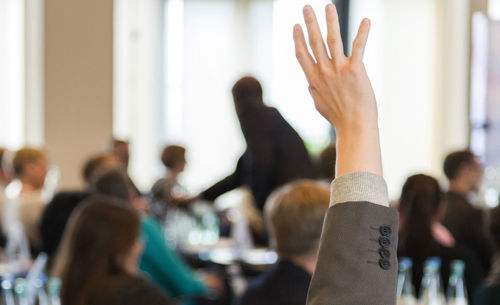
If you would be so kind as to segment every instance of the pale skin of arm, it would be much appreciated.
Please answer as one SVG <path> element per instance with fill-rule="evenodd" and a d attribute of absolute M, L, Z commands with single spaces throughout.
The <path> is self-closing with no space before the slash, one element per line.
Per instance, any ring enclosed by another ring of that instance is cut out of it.
<path fill-rule="evenodd" d="M 382 176 L 382 165 L 379 136 L 377 107 L 374 93 L 363 63 L 364 52 L 370 28 L 370 22 L 367 18 L 362 21 L 353 45 L 351 58 L 344 55 L 337 12 L 334 4 L 327 4 L 326 9 L 327 35 L 325 45 L 314 11 L 309 5 L 305 6 L 303 12 L 309 38 L 309 44 L 313 54 L 309 53 L 301 25 L 295 25 L 293 34 L 295 45 L 296 56 L 304 72 L 309 85 L 309 90 L 319 113 L 329 121 L 335 129 L 337 134 L 337 163 L 336 176 L 356 172 L 367 172 Z"/>

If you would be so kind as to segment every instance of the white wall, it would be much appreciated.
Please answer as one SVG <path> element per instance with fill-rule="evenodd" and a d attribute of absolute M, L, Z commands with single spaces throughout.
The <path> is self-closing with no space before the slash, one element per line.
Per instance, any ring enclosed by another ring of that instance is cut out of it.
<path fill-rule="evenodd" d="M 389 185 L 389 191 L 392 198 L 398 198 L 403 181 L 411 174 L 422 172 L 440 177 L 442 160 L 450 150 L 465 148 L 468 144 L 468 2 L 464 0 L 457 1 L 411 0 L 359 0 L 352 3 L 351 35 L 355 34 L 361 18 L 366 16 L 372 19 L 372 30 L 366 53 L 366 66 L 372 81 L 379 105 L 379 117 L 384 166 L 384 173 Z"/>

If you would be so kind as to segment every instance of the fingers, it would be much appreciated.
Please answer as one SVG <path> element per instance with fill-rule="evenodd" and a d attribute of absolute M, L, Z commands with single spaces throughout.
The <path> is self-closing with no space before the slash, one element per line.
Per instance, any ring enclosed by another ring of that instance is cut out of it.
<path fill-rule="evenodd" d="M 352 53 L 351 60 L 355 62 L 362 62 L 363 60 L 364 52 L 365 48 L 368 38 L 370 27 L 370 20 L 365 18 L 361 23 L 356 37 L 353 43 Z"/>
<path fill-rule="evenodd" d="M 339 22 L 336 6 L 332 4 L 328 4 L 325 10 L 326 14 L 327 28 L 327 44 L 331 55 L 334 61 L 338 61 L 344 58 L 343 44 L 342 41 Z"/>
<path fill-rule="evenodd" d="M 313 58 L 309 52 L 306 44 L 303 31 L 300 25 L 296 24 L 294 27 L 293 38 L 294 36 L 295 50 L 296 56 L 308 80 L 309 81 L 313 72 L 314 72 L 315 62 Z"/>
<path fill-rule="evenodd" d="M 315 14 L 311 6 L 310 5 L 306 5 L 303 10 L 304 18 L 308 32 L 309 42 L 315 58 L 318 63 L 320 64 L 329 62 L 330 59 L 327 52 Z"/>

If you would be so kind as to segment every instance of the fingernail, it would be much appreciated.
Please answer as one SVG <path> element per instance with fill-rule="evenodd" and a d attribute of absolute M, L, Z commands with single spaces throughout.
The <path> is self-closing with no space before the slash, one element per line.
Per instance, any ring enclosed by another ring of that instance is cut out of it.
<path fill-rule="evenodd" d="M 312 12 L 312 7 L 310 5 L 306 5 L 303 10 L 304 14 L 308 14 Z"/>
<path fill-rule="evenodd" d="M 364 24 L 370 24 L 370 20 L 368 18 L 364 18 L 363 21 Z"/>

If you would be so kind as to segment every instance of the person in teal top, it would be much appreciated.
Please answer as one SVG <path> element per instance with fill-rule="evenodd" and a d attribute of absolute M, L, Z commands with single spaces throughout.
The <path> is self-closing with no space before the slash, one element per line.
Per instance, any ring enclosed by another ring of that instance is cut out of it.
<path fill-rule="evenodd" d="M 145 247 L 139 265 L 140 270 L 146 273 L 167 295 L 179 298 L 204 295 L 208 290 L 204 284 L 179 256 L 166 242 L 161 228 L 158 222 L 153 218 L 144 214 L 141 218 L 141 228 Z"/>
<path fill-rule="evenodd" d="M 145 273 L 151 280 L 168 295 L 182 301 L 188 301 L 204 295 L 208 292 L 208 288 L 197 274 L 187 266 L 187 265 L 167 243 L 162 231 L 160 224 L 153 218 L 147 215 L 147 203 L 139 197 L 130 185 L 128 176 L 124 173 L 122 169 L 115 168 L 113 169 L 108 169 L 98 175 L 93 183 L 92 189 L 96 193 L 119 199 L 124 204 L 137 212 L 141 215 L 141 234 L 144 244 L 144 250 L 139 263 L 139 269 Z"/>

